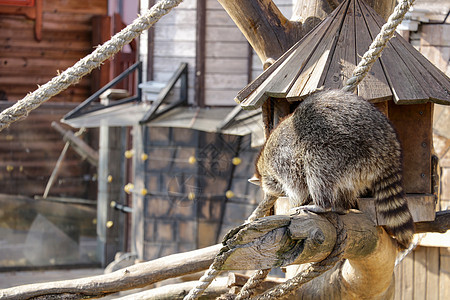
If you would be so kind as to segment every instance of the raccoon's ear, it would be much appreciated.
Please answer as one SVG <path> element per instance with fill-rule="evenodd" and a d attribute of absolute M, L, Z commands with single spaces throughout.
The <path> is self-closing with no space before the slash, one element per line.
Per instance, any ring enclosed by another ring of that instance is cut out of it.
<path fill-rule="evenodd" d="M 261 181 L 260 178 L 258 178 L 255 174 L 252 178 L 248 179 L 249 182 L 256 185 L 260 186 L 261 185 Z"/>

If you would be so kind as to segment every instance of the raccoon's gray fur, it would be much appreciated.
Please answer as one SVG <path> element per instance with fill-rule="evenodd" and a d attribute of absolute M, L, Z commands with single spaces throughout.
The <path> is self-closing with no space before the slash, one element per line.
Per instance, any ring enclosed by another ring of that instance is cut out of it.
<path fill-rule="evenodd" d="M 256 163 L 256 177 L 260 179 L 265 195 L 289 197 L 291 207 L 303 206 L 311 202 L 326 210 L 341 211 L 356 207 L 356 198 L 369 190 L 373 192 L 377 212 L 387 220 L 386 230 L 397 239 L 401 247 L 407 248 L 410 243 L 414 232 L 414 224 L 407 205 L 402 185 L 402 158 L 401 147 L 395 131 L 387 118 L 370 103 L 358 96 L 338 90 L 330 90 L 315 93 L 304 100 L 293 113 L 281 122 L 271 133 L 261 151 Z"/>

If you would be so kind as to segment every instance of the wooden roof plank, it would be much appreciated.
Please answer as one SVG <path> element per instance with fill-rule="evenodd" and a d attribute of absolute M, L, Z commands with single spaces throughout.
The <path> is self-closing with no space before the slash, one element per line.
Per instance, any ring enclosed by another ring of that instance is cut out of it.
<path fill-rule="evenodd" d="M 304 67 L 300 71 L 301 73 L 290 89 L 286 97 L 290 100 L 297 100 L 302 98 L 315 91 L 319 86 L 319 82 L 323 72 L 326 71 L 322 68 L 329 64 L 328 62 L 331 58 L 330 54 L 332 54 L 332 46 L 335 45 L 338 37 L 338 31 L 341 26 L 344 19 L 347 6 L 342 5 L 336 17 L 331 24 L 322 39 L 313 52 L 313 54 Z M 344 3 L 348 5 L 347 1 L 342 3 Z"/>
<path fill-rule="evenodd" d="M 440 92 L 436 94 L 436 91 L 433 87 L 433 92 L 430 96 L 430 98 L 433 102 L 442 104 L 446 105 L 450 105 L 450 78 L 447 76 L 440 70 L 418 51 L 408 42 L 403 39 L 399 39 L 401 43 L 410 45 L 411 47 L 406 48 L 409 52 L 416 60 L 420 65 L 428 71 L 429 76 L 425 77 L 425 80 L 429 81 L 435 87 L 440 88 Z M 433 79 L 434 79 L 436 83 L 433 83 Z M 430 75 L 433 78 L 429 78 Z"/>
<path fill-rule="evenodd" d="M 335 47 L 334 53 L 329 65 L 323 73 L 319 85 L 323 85 L 327 88 L 338 89 L 342 88 L 347 79 L 350 77 L 356 65 L 355 35 L 354 21 L 355 13 L 355 1 L 351 1 L 347 10 L 346 15 L 341 30 L 340 36 Z"/>
<path fill-rule="evenodd" d="M 400 36 L 396 36 L 391 39 L 391 43 L 394 48 L 407 63 L 413 74 L 427 93 L 429 97 L 434 102 L 438 102 L 449 105 L 450 103 L 450 79 L 428 60 L 408 42 Z M 372 11 L 370 11 L 376 22 L 380 25 L 384 22 L 382 18 Z"/>
<path fill-rule="evenodd" d="M 378 59 L 380 60 L 392 91 L 394 95 L 394 101 L 399 104 L 406 104 L 427 102 L 429 98 L 426 92 L 422 88 L 420 84 L 416 79 L 400 56 L 392 46 L 389 41 L 383 51 L 383 55 Z M 361 5 L 361 9 L 372 36 L 376 36 L 379 33 L 381 28 L 372 17 L 370 10 L 363 1 L 360 1 Z"/>
<path fill-rule="evenodd" d="M 272 73 L 278 69 L 285 61 L 288 58 L 294 53 L 301 44 L 308 40 L 312 38 L 317 34 L 316 30 L 321 30 L 322 36 L 328 25 L 332 20 L 337 12 L 334 11 L 329 18 L 324 19 L 321 23 L 319 23 L 315 30 L 312 30 L 306 34 L 303 38 L 296 43 L 287 51 L 279 58 L 267 69 L 263 72 L 254 80 L 239 92 L 235 99 L 236 103 L 240 103 L 256 90 L 264 81 L 268 80 Z"/>
<path fill-rule="evenodd" d="M 326 37 L 328 33 L 328 29 L 339 16 L 343 9 L 343 4 L 339 8 L 332 12 L 334 13 L 324 21 L 322 26 L 319 26 L 312 30 L 312 34 L 302 40 L 295 52 L 295 53 L 284 66 L 279 67 L 279 72 L 276 76 L 276 80 L 268 87 L 266 93 L 271 97 L 285 97 L 298 77 L 302 73 L 303 68 L 318 50 L 320 44 Z"/>
<path fill-rule="evenodd" d="M 315 50 L 314 46 L 323 36 L 326 32 L 327 29 L 337 14 L 338 10 L 336 9 L 331 15 L 320 23 L 315 29 L 311 31 L 284 54 L 270 67 L 239 93 L 235 100 L 240 103 L 242 108 L 248 110 L 255 109 L 259 107 L 268 99 L 270 95 L 277 97 L 285 97 L 287 90 L 286 85 L 290 84 L 289 82 L 281 83 L 278 78 L 286 75 L 285 81 L 288 81 L 287 77 L 292 78 L 292 75 L 297 76 L 299 72 L 299 61 L 302 65 L 304 64 L 303 60 L 307 60 Z M 278 90 L 273 91 L 278 85 L 282 85 L 286 88 L 286 92 L 283 93 Z"/>
<path fill-rule="evenodd" d="M 392 92 L 387 81 L 384 71 L 379 60 L 377 60 L 374 64 L 369 72 L 363 80 L 358 84 L 357 91 L 358 95 L 371 102 L 378 102 L 392 99 Z M 368 50 L 373 38 L 363 17 L 359 2 L 358 0 L 355 6 L 355 28 L 356 42 L 357 64 L 359 62 L 366 51 Z"/>

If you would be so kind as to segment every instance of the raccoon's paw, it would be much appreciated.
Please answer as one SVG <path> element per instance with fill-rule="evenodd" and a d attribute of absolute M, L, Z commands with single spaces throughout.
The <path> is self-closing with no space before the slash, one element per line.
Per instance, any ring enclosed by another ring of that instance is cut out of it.
<path fill-rule="evenodd" d="M 318 214 L 330 212 L 332 210 L 329 208 L 323 208 L 323 207 L 312 204 L 308 205 L 305 205 L 297 207 L 291 209 L 294 213 L 295 214 L 305 213 L 312 212 Z"/>

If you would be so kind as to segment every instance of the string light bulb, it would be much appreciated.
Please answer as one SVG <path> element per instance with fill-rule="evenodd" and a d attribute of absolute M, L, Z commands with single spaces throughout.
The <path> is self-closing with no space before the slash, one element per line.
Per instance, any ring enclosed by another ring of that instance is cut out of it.
<path fill-rule="evenodd" d="M 227 193 L 225 194 L 226 198 L 227 198 L 229 199 L 234 197 L 235 195 L 233 191 L 229 190 L 225 192 Z"/>
<path fill-rule="evenodd" d="M 237 166 L 238 165 L 242 162 L 241 158 L 237 157 L 234 157 L 232 160 L 232 164 Z"/>
<path fill-rule="evenodd" d="M 134 184 L 130 183 L 129 182 L 126 186 L 125 184 L 124 190 L 127 194 L 131 194 L 132 189 L 134 188 Z"/>
<path fill-rule="evenodd" d="M 132 149 L 130 150 L 125 151 L 124 156 L 128 159 L 132 158 L 134 154 L 134 150 Z"/>

